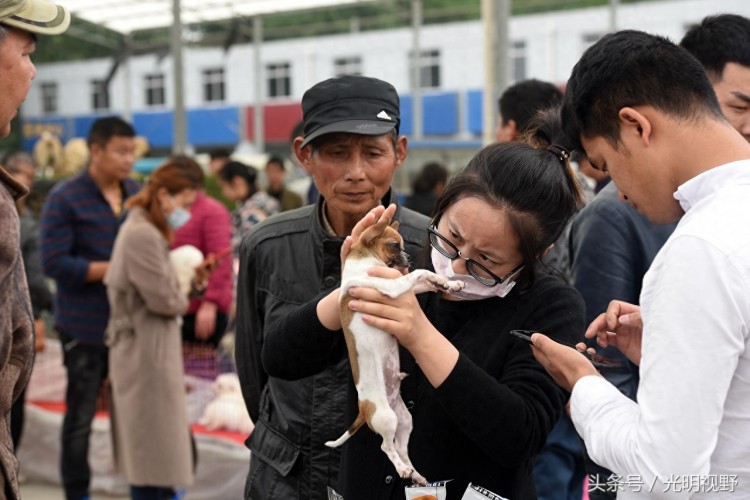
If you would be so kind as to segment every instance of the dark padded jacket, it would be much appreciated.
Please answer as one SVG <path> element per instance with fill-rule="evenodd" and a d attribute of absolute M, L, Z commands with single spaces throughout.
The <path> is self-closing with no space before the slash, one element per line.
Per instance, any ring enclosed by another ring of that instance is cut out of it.
<path fill-rule="evenodd" d="M 316 375 L 294 381 L 287 381 L 267 376 L 261 363 L 261 351 L 268 326 L 303 304 L 340 286 L 340 249 L 344 239 L 326 233 L 321 218 L 323 200 L 321 196 L 318 203 L 270 217 L 254 228 L 241 244 L 237 296 L 236 361 L 245 401 L 256 428 L 246 443 L 251 451 L 251 465 L 245 492 L 245 499 L 262 500 L 322 500 L 327 498 L 326 486 L 337 486 L 341 450 L 325 447 L 324 442 L 339 437 L 349 423 L 346 419 L 347 389 L 351 375 L 348 359 L 342 359 L 335 353 L 338 361 Z M 427 241 L 427 217 L 399 206 L 395 215 L 406 249 L 413 263 Z M 390 191 L 382 201 L 384 205 L 397 202 Z"/>

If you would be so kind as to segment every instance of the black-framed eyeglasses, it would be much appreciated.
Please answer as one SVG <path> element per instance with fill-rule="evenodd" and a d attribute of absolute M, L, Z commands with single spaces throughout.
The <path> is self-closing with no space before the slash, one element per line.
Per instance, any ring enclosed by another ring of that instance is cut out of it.
<path fill-rule="evenodd" d="M 433 222 L 428 228 L 430 242 L 433 248 L 452 261 L 459 258 L 465 261 L 467 270 L 470 275 L 486 286 L 491 287 L 504 282 L 524 268 L 523 264 L 508 273 L 504 277 L 499 277 L 493 273 L 483 265 L 473 259 L 462 256 L 460 251 L 453 243 L 443 236 L 437 231 L 436 222 Z"/>

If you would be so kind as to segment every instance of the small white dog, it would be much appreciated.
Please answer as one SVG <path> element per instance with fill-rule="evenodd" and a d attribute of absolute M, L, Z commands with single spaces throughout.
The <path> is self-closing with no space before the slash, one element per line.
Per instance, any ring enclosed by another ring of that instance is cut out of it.
<path fill-rule="evenodd" d="M 202 416 L 198 423 L 210 430 L 217 430 L 221 429 L 234 432 L 238 432 L 248 435 L 253 431 L 254 425 L 248 413 L 242 396 L 240 383 L 237 375 L 233 373 L 226 373 L 218 376 L 213 385 L 216 396 L 206 407 Z"/>
<path fill-rule="evenodd" d="M 400 395 L 400 384 L 406 374 L 400 372 L 399 349 L 397 339 L 392 335 L 363 322 L 361 313 L 354 313 L 348 307 L 350 297 L 347 292 L 350 287 L 359 286 L 373 287 L 389 297 L 396 297 L 409 290 L 419 293 L 427 291 L 460 291 L 466 286 L 462 281 L 450 281 L 427 270 L 418 270 L 396 279 L 375 278 L 367 275 L 367 269 L 374 266 L 385 266 L 403 269 L 407 267 L 409 257 L 403 250 L 403 240 L 397 231 L 398 222 L 388 225 L 389 221 L 381 218 L 376 224 L 365 230 L 357 243 L 353 245 L 344 266 L 340 291 L 340 312 L 355 384 L 358 394 L 359 414 L 346 432 L 337 440 L 324 443 L 330 447 L 338 447 L 346 441 L 365 423 L 383 438 L 381 448 L 391 461 L 401 477 L 411 479 L 414 484 L 426 485 L 426 479 L 416 471 L 408 456 L 408 442 L 412 429 L 412 418 Z"/>
<path fill-rule="evenodd" d="M 169 258 L 177 276 L 181 291 L 186 295 L 190 294 L 192 281 L 196 272 L 196 268 L 202 264 L 204 260 L 204 255 L 199 249 L 191 245 L 184 245 L 170 251 Z"/>

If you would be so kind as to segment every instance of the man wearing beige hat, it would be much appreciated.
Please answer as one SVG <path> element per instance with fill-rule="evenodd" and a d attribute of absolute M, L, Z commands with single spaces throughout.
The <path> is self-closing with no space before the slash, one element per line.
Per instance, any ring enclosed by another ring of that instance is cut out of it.
<path fill-rule="evenodd" d="M 10 410 L 12 404 L 25 387 L 29 379 L 33 358 L 33 318 L 19 243 L 19 222 L 14 201 L 27 194 L 27 190 L 0 166 L 0 230 L 3 236 L 0 240 L 0 417 L 5 422 L 0 427 L 0 498 L 14 499 L 19 498 L 17 478 L 18 467 L 9 430 Z M 59 34 L 66 30 L 70 22 L 70 16 L 66 8 L 41 0 L 0 0 L 0 138 L 10 134 L 10 123 L 28 93 L 36 71 L 30 59 L 36 44 L 36 34 Z"/>

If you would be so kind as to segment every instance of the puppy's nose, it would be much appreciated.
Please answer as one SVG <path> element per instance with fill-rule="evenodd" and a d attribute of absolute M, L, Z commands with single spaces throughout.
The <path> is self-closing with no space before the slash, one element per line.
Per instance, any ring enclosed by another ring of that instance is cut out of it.
<path fill-rule="evenodd" d="M 409 255 L 404 251 L 400 251 L 397 255 L 393 260 L 390 266 L 391 267 L 399 269 L 404 269 L 409 267 Z"/>

